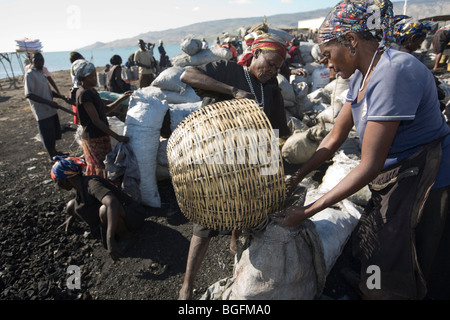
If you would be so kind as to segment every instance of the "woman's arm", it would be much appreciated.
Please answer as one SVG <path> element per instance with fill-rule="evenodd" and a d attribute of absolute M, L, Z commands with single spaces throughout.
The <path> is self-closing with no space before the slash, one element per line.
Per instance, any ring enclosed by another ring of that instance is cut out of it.
<path fill-rule="evenodd" d="M 254 98 L 251 94 L 245 91 L 218 81 L 210 77 L 196 68 L 190 68 L 185 70 L 183 74 L 181 75 L 180 80 L 193 88 L 205 90 L 212 91 L 232 96 L 235 98 Z"/>
<path fill-rule="evenodd" d="M 105 109 L 106 114 L 108 114 L 115 110 L 120 104 L 131 96 L 132 92 L 133 91 L 127 91 L 120 97 L 115 101 L 114 102 L 107 105 L 106 106 L 106 111 Z"/>
<path fill-rule="evenodd" d="M 91 102 L 84 102 L 83 105 L 89 117 L 94 125 L 106 134 L 116 139 L 117 141 L 122 142 L 127 142 L 129 141 L 129 137 L 123 136 L 120 135 L 115 132 L 109 128 L 109 126 L 100 119 L 97 111 L 93 103 Z"/>
<path fill-rule="evenodd" d="M 291 207 L 280 213 L 275 215 L 274 220 L 283 225 L 288 226 L 298 226 L 302 221 L 352 195 L 371 182 L 379 173 L 382 170 L 390 148 L 393 142 L 399 125 L 399 121 L 391 122 L 388 121 L 382 122 L 369 121 L 367 124 L 362 145 L 361 160 L 359 165 L 357 166 L 331 190 L 325 194 L 315 202 L 305 207 Z"/>
<path fill-rule="evenodd" d="M 40 103 L 45 104 L 53 108 L 58 109 L 59 105 L 54 101 L 52 100 L 48 100 L 37 95 L 33 93 L 30 93 L 26 95 L 26 98 L 34 101 Z"/>
<path fill-rule="evenodd" d="M 294 174 L 286 183 L 287 195 L 289 195 L 302 180 L 311 172 L 319 167 L 323 163 L 331 158 L 332 156 L 345 141 L 347 138 L 350 131 L 354 125 L 351 110 L 351 106 L 349 102 L 346 102 L 343 107 L 336 120 L 335 124 L 329 134 L 324 138 L 311 158 L 305 163 Z"/>

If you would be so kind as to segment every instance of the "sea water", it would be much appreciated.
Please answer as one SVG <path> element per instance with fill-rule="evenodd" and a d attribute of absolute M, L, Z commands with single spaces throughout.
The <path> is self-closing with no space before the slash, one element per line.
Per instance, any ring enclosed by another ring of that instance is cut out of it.
<path fill-rule="evenodd" d="M 84 58 L 93 63 L 97 67 L 103 67 L 110 63 L 110 60 L 113 55 L 119 55 L 122 59 L 122 64 L 124 65 L 128 59 L 128 57 L 138 49 L 138 47 L 125 47 L 121 48 L 102 49 L 86 50 L 73 50 L 82 54 Z M 45 65 L 50 72 L 53 72 L 63 70 L 69 70 L 71 65 L 70 60 L 69 61 L 71 51 L 51 52 L 45 52 L 44 50 L 43 54 L 45 61 Z M 2 60 L 3 64 L 0 64 L 0 79 L 14 76 L 17 77 L 23 75 L 23 61 L 26 57 L 25 53 L 21 53 L 18 55 L 8 55 L 11 61 L 11 65 L 6 61 Z M 164 45 L 164 47 L 166 54 L 170 59 L 182 52 L 180 45 Z M 159 61 L 160 57 L 157 45 L 153 49 L 155 59 Z"/>

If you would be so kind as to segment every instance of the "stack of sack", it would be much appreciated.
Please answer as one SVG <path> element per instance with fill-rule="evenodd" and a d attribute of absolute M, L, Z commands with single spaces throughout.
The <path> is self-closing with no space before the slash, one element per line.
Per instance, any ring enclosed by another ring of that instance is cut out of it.
<path fill-rule="evenodd" d="M 318 63 L 322 57 L 318 45 L 312 42 L 308 42 L 300 41 L 300 47 L 301 53 L 306 65 L 301 66 L 306 75 L 292 75 L 287 79 L 281 75 L 277 76 L 284 102 L 288 124 L 291 130 L 292 134 L 285 142 L 282 147 L 282 153 L 283 159 L 292 164 L 302 164 L 313 154 L 320 143 L 333 127 L 334 122 L 346 100 L 349 83 L 349 79 L 338 78 L 330 80 L 330 71 L 325 65 Z"/>
<path fill-rule="evenodd" d="M 232 54 L 229 49 L 215 46 L 206 49 L 202 49 L 202 44 L 201 40 L 197 39 L 192 36 L 189 36 L 182 40 L 181 47 L 183 52 L 171 58 L 171 62 L 173 66 L 183 67 L 182 68 L 190 66 L 197 66 L 220 60 L 229 60 L 232 58 Z"/>

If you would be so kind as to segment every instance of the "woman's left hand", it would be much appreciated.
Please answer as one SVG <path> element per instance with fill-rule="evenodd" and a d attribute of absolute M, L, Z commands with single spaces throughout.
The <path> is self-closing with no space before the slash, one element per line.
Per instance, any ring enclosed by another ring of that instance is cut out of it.
<path fill-rule="evenodd" d="M 122 102 L 123 101 L 129 98 L 133 92 L 134 91 L 127 91 L 119 98 Z"/>
<path fill-rule="evenodd" d="M 285 227 L 296 227 L 302 223 L 305 219 L 309 218 L 305 212 L 308 207 L 293 206 L 283 210 L 270 215 L 270 218 L 277 223 Z"/>

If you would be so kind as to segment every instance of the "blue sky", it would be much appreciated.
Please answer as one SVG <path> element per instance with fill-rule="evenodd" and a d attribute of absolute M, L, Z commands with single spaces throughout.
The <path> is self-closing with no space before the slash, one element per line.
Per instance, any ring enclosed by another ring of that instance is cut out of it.
<path fill-rule="evenodd" d="M 15 40 L 19 40 L 25 37 L 32 39 L 40 39 L 46 52 L 57 51 L 68 51 L 88 45 L 98 41 L 106 42 L 135 36 L 150 31 L 159 31 L 205 21 L 242 17 L 269 16 L 277 14 L 301 12 L 333 7 L 339 0 L 185 0 L 134 1 L 98 0 L 79 0 L 75 2 L 64 0 L 57 1 L 51 0 L 0 0 L 0 10 L 2 16 L 0 20 L 0 52 L 11 52 L 16 50 Z"/>

